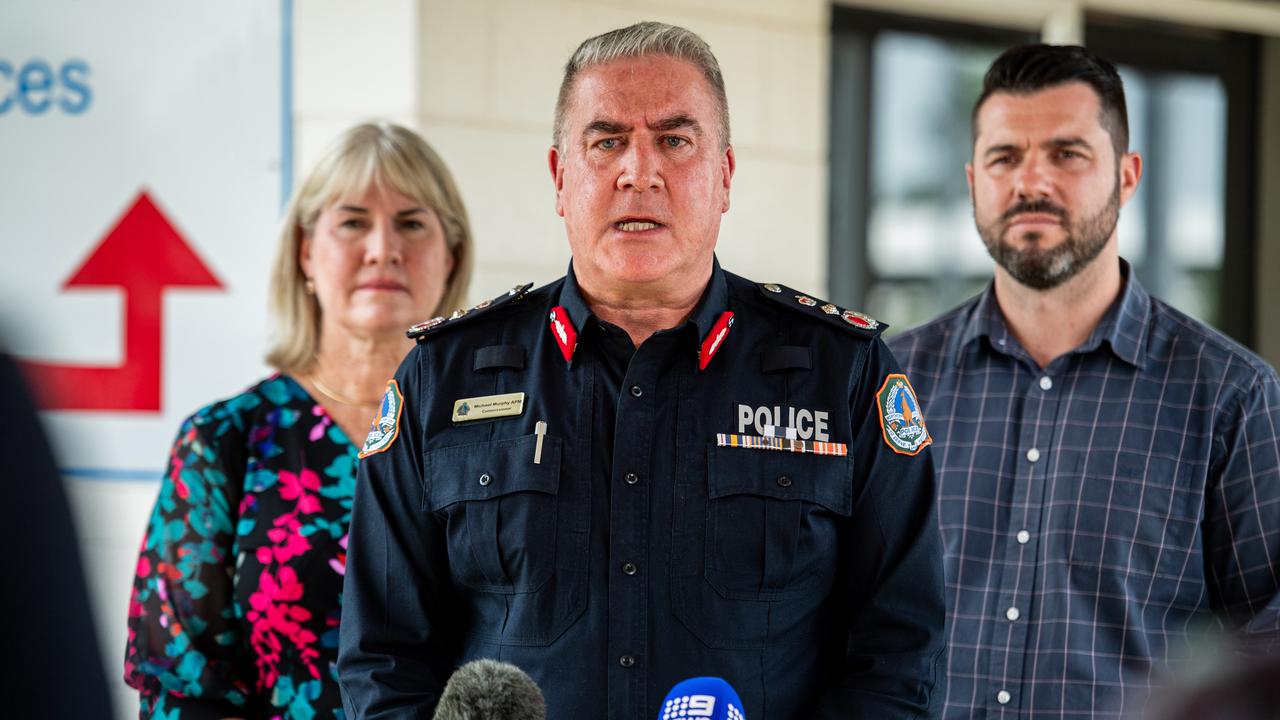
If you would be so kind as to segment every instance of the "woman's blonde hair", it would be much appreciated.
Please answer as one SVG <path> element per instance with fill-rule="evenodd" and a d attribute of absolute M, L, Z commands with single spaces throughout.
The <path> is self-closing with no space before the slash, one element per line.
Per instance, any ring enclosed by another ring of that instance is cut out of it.
<path fill-rule="evenodd" d="M 301 240 L 313 233 L 322 210 L 343 198 L 362 196 L 375 182 L 426 205 L 438 214 L 454 264 L 440 302 L 433 314 L 445 314 L 461 306 L 471 277 L 473 258 L 471 230 L 465 207 L 449 170 L 434 150 L 415 132 L 389 122 L 360 123 L 339 136 L 296 188 L 286 209 L 270 279 L 270 307 L 276 338 L 265 360 L 280 371 L 295 372 L 310 370 L 319 341 L 321 311 L 314 295 L 308 293 L 300 263 Z"/>

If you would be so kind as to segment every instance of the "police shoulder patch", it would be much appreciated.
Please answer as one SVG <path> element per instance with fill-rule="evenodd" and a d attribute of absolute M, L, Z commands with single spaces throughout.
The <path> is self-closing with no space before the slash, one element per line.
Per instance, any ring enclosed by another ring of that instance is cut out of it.
<path fill-rule="evenodd" d="M 361 459 L 388 449 L 398 437 L 400 420 L 403 408 L 403 398 L 397 381 L 393 379 L 388 382 L 377 415 L 371 423 L 369 432 L 362 448 L 358 455 Z"/>
<path fill-rule="evenodd" d="M 764 283 L 756 285 L 763 296 L 795 311 L 850 330 L 854 330 L 873 338 L 889 326 L 858 311 L 845 309 L 776 283 Z"/>
<path fill-rule="evenodd" d="M 883 384 L 876 396 L 877 408 L 885 442 L 896 453 L 914 456 L 931 443 L 932 439 L 927 430 L 917 397 L 906 376 L 897 373 L 887 375 Z"/>
<path fill-rule="evenodd" d="M 522 285 L 517 285 L 505 293 L 489 300 L 482 301 L 472 308 L 455 310 L 450 316 L 438 316 L 413 326 L 405 333 L 408 338 L 422 342 L 427 338 L 449 327 L 454 327 L 464 320 L 474 318 L 515 301 L 523 299 L 534 283 L 527 283 Z"/>

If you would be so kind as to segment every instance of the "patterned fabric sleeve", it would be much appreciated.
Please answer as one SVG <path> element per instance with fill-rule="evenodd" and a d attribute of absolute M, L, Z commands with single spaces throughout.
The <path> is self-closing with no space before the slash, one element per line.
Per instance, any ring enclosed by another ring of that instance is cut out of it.
<path fill-rule="evenodd" d="M 170 454 L 168 468 L 142 544 L 129 609 L 125 680 L 141 694 L 140 717 L 170 720 L 244 715 L 253 687 L 252 665 L 234 614 L 233 579 L 235 569 L 234 542 L 243 471 L 219 450 L 219 440 L 229 449 L 237 446 L 226 434 L 230 422 L 224 417 L 206 425 L 191 418 L 183 424 Z"/>

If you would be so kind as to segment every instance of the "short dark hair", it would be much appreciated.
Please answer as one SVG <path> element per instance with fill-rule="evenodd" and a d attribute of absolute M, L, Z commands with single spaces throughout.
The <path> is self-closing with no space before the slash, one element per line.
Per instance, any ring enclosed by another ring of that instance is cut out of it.
<path fill-rule="evenodd" d="M 1099 99 L 1101 108 L 1099 122 L 1109 132 L 1117 159 L 1128 150 L 1129 135 L 1126 104 L 1122 79 L 1112 63 L 1081 46 L 1065 45 L 1029 44 L 1012 48 L 1001 54 L 989 68 L 984 78 L 982 91 L 974 106 L 971 117 L 972 139 L 976 142 L 978 131 L 978 113 L 988 98 L 995 93 L 1025 95 L 1072 82 L 1082 82 L 1091 87 Z"/>

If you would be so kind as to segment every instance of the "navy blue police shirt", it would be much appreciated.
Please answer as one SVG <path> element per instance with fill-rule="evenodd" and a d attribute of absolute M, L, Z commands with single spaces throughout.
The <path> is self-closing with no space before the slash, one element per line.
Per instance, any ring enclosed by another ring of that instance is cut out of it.
<path fill-rule="evenodd" d="M 687 321 L 634 347 L 624 331 L 593 316 L 570 273 L 532 293 L 520 288 L 481 307 L 418 326 L 419 343 L 400 367 L 364 448 L 351 521 L 338 668 L 349 718 L 427 717 L 455 666 L 483 656 L 514 663 L 532 675 L 546 697 L 549 718 L 651 719 L 672 685 L 690 676 L 722 676 L 739 692 L 750 719 L 933 717 L 938 707 L 944 619 L 943 580 L 928 433 L 914 391 L 880 338 L 877 321 L 772 284 L 756 285 L 716 267 L 701 302 Z"/>

